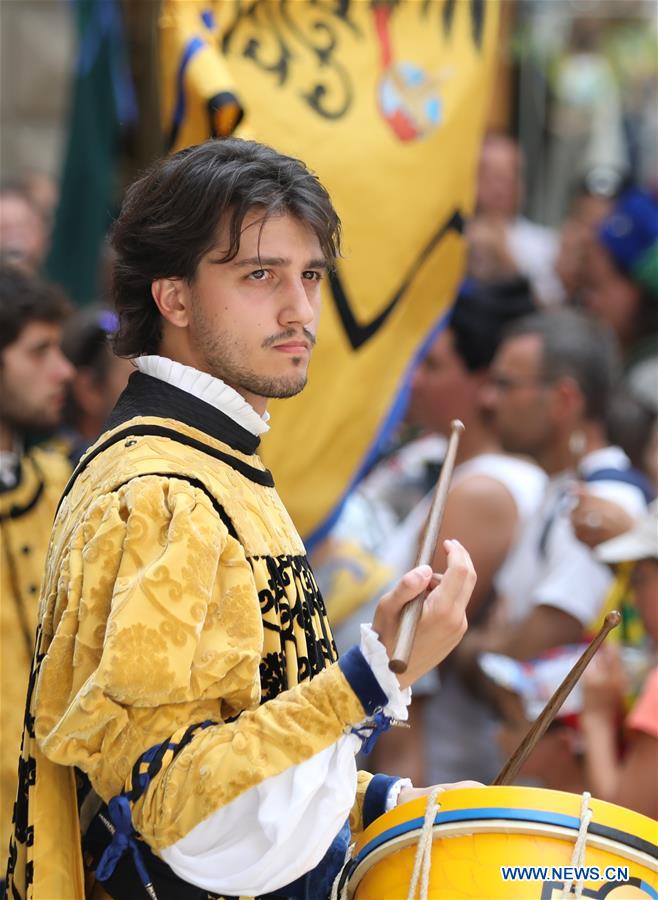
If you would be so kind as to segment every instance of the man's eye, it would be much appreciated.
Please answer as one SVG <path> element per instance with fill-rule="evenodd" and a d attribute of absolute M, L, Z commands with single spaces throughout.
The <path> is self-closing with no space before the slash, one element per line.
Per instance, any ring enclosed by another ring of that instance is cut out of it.
<path fill-rule="evenodd" d="M 248 277 L 253 280 L 260 281 L 265 280 L 268 275 L 268 270 L 264 269 L 259 269 L 250 273 Z"/>
<path fill-rule="evenodd" d="M 308 270 L 303 273 L 302 277 L 306 280 L 315 281 L 319 282 L 322 278 L 322 273 L 319 271 Z"/>

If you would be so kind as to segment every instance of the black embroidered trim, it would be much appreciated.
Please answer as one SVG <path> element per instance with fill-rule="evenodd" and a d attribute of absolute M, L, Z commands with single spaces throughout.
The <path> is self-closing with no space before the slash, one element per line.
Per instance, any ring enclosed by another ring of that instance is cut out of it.
<path fill-rule="evenodd" d="M 301 682 L 314 677 L 328 665 L 336 661 L 338 656 L 334 641 L 326 626 L 326 611 L 322 597 L 307 559 L 301 555 L 284 555 L 275 557 L 247 557 L 251 565 L 258 560 L 265 560 L 269 576 L 267 586 L 258 592 L 264 628 L 279 635 L 279 646 L 277 651 L 266 654 L 260 662 L 261 702 L 272 699 L 290 687 L 288 681 L 286 644 L 293 645 L 297 666 L 297 680 Z M 294 580 L 297 586 L 295 602 L 290 606 L 286 588 Z M 304 633 L 306 645 L 305 652 L 298 646 L 294 624 Z M 274 609 L 280 625 L 267 621 L 266 613 Z M 321 624 L 322 636 L 316 636 L 313 621 L 314 617 Z"/>
<path fill-rule="evenodd" d="M 257 469 L 225 452 L 218 450 L 190 437 L 180 434 L 172 429 L 166 427 L 154 425 L 136 425 L 117 432 L 105 441 L 97 446 L 83 458 L 74 471 L 65 488 L 59 502 L 58 511 L 64 499 L 70 492 L 78 477 L 96 457 L 113 445 L 126 438 L 138 436 L 154 436 L 165 437 L 182 444 L 193 448 L 221 461 L 255 483 L 268 487 L 274 487 L 274 481 L 270 471 Z"/>
<path fill-rule="evenodd" d="M 17 504 L 13 504 L 6 513 L 0 513 L 0 521 L 4 521 L 21 517 L 32 510 L 36 506 L 40 499 L 45 488 L 45 480 L 43 472 L 31 455 L 27 454 L 22 458 L 22 465 L 26 464 L 29 459 L 37 477 L 38 485 L 34 495 L 25 505 L 21 506 Z M 9 490 L 14 491 L 21 483 L 19 480 L 19 484 Z"/>
<path fill-rule="evenodd" d="M 27 504 L 20 506 L 16 504 L 12 505 L 6 513 L 0 513 L 0 521 L 5 521 L 18 518 L 31 511 L 38 503 L 43 493 L 45 487 L 42 481 L 41 482 L 32 498 Z"/>
<path fill-rule="evenodd" d="M 10 535 L 4 533 L 4 528 L 0 519 L 0 533 L 3 537 L 4 555 L 17 615 L 23 636 L 28 657 L 31 658 L 33 654 L 32 632 L 26 610 L 26 605 L 20 585 L 20 581 L 15 557 L 12 549 Z"/>
<path fill-rule="evenodd" d="M 34 825 L 28 825 L 29 791 L 36 785 L 37 769 L 36 759 L 30 756 L 24 758 L 24 744 L 26 737 L 35 739 L 35 722 L 30 710 L 38 673 L 43 657 L 36 648 L 34 653 L 28 685 L 23 735 L 21 741 L 18 768 L 18 785 L 12 818 L 13 832 L 10 838 L 9 853 L 6 875 L 7 888 L 11 887 L 11 895 L 14 900 L 22 900 L 13 882 L 12 876 L 15 870 L 18 856 L 18 844 L 30 847 L 34 840 Z M 28 890 L 33 881 L 33 864 L 29 861 L 26 866 L 26 886 Z M 34 647 L 39 648 L 41 637 L 41 627 L 39 624 Z"/>

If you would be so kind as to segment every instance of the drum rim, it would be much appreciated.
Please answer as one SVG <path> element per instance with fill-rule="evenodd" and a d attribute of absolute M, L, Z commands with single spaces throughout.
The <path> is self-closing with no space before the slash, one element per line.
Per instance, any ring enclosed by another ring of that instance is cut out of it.
<path fill-rule="evenodd" d="M 433 840 L 470 835 L 478 825 L 484 826 L 479 833 L 508 833 L 535 834 L 550 838 L 570 838 L 574 830 L 572 826 L 557 825 L 553 822 L 518 818 L 514 820 L 489 817 L 452 819 L 439 824 L 436 816 L 433 828 Z M 417 818 L 399 824 L 388 829 L 366 844 L 355 858 L 348 865 L 346 873 L 348 897 L 352 898 L 358 886 L 373 866 L 390 855 L 409 848 L 422 831 L 423 819 Z M 625 835 L 627 833 L 604 826 L 596 833 L 591 822 L 588 831 L 588 844 L 600 850 L 619 853 L 617 854 L 657 872 L 656 853 L 646 853 L 641 849 L 619 840 L 609 833 Z M 617 849 L 631 851 L 625 854 Z M 549 826 L 555 830 L 548 831 Z M 386 847 L 388 852 L 382 852 Z"/>
<path fill-rule="evenodd" d="M 538 823 L 565 828 L 577 832 L 581 826 L 579 818 L 561 813 L 531 809 L 485 807 L 487 808 L 472 808 L 438 812 L 434 820 L 434 827 L 460 822 L 472 822 L 490 820 Z M 604 837 L 658 860 L 658 846 L 644 839 L 613 827 L 591 822 L 588 828 L 588 834 Z M 374 837 L 362 847 L 355 859 L 356 866 L 379 846 L 397 835 L 420 829 L 423 825 L 424 817 L 417 817 L 392 826 Z"/>

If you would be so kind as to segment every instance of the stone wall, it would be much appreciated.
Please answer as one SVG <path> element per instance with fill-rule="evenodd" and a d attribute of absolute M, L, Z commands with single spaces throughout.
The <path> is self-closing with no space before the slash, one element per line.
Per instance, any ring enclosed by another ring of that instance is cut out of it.
<path fill-rule="evenodd" d="M 24 171 L 34 169 L 58 176 L 66 132 L 70 80 L 74 63 L 74 26 L 71 4 L 65 0 L 0 0 L 0 173 L 4 178 L 18 176 Z"/>

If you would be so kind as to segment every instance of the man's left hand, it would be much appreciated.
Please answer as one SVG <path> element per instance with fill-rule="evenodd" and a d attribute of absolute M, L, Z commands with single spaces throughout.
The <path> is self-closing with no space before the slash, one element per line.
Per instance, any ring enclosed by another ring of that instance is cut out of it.
<path fill-rule="evenodd" d="M 438 790 L 442 792 L 445 791 L 463 788 L 483 787 L 484 785 L 476 781 L 465 780 L 454 783 L 448 783 L 435 785 L 423 788 L 406 787 L 401 790 L 399 795 L 397 804 L 398 806 L 416 799 L 429 796 L 433 791 Z"/>

